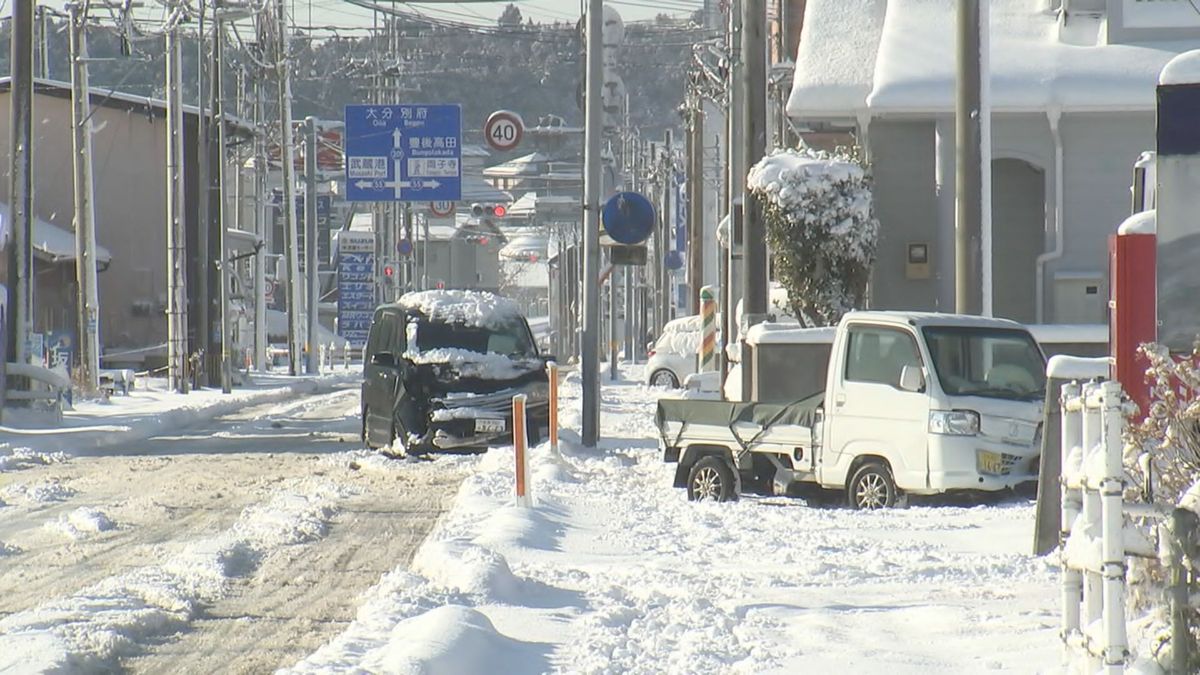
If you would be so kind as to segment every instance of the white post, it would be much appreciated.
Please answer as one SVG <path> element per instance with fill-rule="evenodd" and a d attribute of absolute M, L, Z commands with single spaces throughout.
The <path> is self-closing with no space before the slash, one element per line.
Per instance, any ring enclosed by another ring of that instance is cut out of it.
<path fill-rule="evenodd" d="M 1061 412 L 1061 518 L 1060 543 L 1064 547 L 1071 533 L 1072 526 L 1081 509 L 1080 492 L 1074 475 L 1071 471 L 1069 457 L 1076 448 L 1082 448 L 1082 411 L 1078 409 L 1080 386 L 1076 381 L 1062 385 L 1060 402 Z M 1080 606 L 1082 591 L 1082 578 L 1079 570 L 1067 564 L 1064 558 L 1061 567 L 1061 591 L 1062 611 L 1061 632 L 1064 643 L 1064 659 L 1069 659 L 1071 650 L 1070 639 L 1080 631 Z"/>
<path fill-rule="evenodd" d="M 1083 453 L 1082 466 L 1083 484 L 1082 488 L 1083 506 L 1082 510 L 1087 529 L 1094 532 L 1101 523 L 1100 500 L 1099 494 L 1088 473 L 1088 469 L 1096 452 L 1104 452 L 1101 443 L 1101 426 L 1100 411 L 1093 403 L 1093 398 L 1098 392 L 1098 385 L 1094 382 L 1087 382 L 1082 389 L 1083 419 Z M 1086 636 L 1088 626 L 1102 617 L 1101 576 L 1094 570 L 1088 569 L 1083 572 L 1084 577 L 1083 598 L 1084 607 L 1083 618 L 1083 627 Z"/>
<path fill-rule="evenodd" d="M 1119 382 L 1108 381 L 1100 385 L 1102 396 L 1103 444 L 1105 455 L 1104 476 L 1099 485 L 1103 521 L 1102 526 L 1103 537 L 1102 550 L 1104 635 L 1103 660 L 1105 673 L 1123 673 L 1127 652 L 1124 585 L 1125 581 L 1125 547 L 1123 537 L 1123 447 L 1124 415 L 1122 409 L 1122 390 Z"/>

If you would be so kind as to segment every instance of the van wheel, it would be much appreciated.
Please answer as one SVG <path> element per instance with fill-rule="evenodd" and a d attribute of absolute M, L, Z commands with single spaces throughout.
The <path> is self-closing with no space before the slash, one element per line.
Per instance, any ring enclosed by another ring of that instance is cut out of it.
<path fill-rule="evenodd" d="M 674 373 L 666 369 L 660 369 L 651 374 L 650 380 L 651 386 L 659 386 L 671 388 L 679 388 L 679 382 Z"/>
<path fill-rule="evenodd" d="M 702 458 L 692 467 L 689 473 L 687 488 L 687 493 L 689 501 L 713 501 L 722 502 L 733 501 L 737 499 L 735 479 L 733 472 L 726 461 L 719 457 L 710 455 Z"/>
<path fill-rule="evenodd" d="M 897 490 L 889 469 L 886 465 L 880 462 L 872 461 L 864 464 L 856 471 L 847 487 L 847 497 L 849 505 L 854 509 L 871 510 L 883 508 L 891 508 L 897 505 Z"/>
<path fill-rule="evenodd" d="M 364 406 L 362 414 L 361 440 L 368 449 L 375 449 L 377 446 L 372 443 L 370 436 L 370 431 L 368 426 L 369 408 Z"/>

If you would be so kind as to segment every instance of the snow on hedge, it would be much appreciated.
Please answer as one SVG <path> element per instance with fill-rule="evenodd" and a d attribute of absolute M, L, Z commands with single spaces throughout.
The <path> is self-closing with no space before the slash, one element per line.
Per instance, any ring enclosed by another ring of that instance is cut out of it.
<path fill-rule="evenodd" d="M 863 306 L 868 278 L 875 259 L 879 225 L 873 213 L 870 177 L 860 163 L 848 155 L 802 148 L 777 150 L 754 166 L 748 176 L 748 189 L 763 201 L 768 243 L 774 256 L 777 278 L 787 290 L 795 315 L 810 324 L 834 325 L 846 311 Z"/>
<path fill-rule="evenodd" d="M 514 319 L 521 316 L 520 306 L 510 299 L 487 292 L 456 290 L 432 290 L 405 294 L 397 303 L 406 309 L 417 311 L 433 320 L 448 323 L 456 323 L 485 328 L 497 328 Z"/>

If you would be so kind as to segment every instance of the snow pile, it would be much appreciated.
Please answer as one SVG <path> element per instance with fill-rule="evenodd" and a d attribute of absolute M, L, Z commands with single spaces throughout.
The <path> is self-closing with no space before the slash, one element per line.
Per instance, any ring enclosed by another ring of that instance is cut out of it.
<path fill-rule="evenodd" d="M 75 491 L 56 480 L 52 480 L 31 485 L 16 482 L 5 489 L 5 494 L 10 497 L 20 497 L 30 502 L 39 503 L 46 503 L 64 501 L 75 495 Z"/>
<path fill-rule="evenodd" d="M 48 528 L 58 531 L 73 539 L 81 539 L 90 535 L 111 530 L 116 527 L 115 523 L 103 512 L 98 509 L 90 507 L 81 507 L 68 514 L 63 515 L 57 521 L 47 524 Z"/>
<path fill-rule="evenodd" d="M 448 323 L 461 323 L 466 325 L 487 328 L 497 328 L 512 320 L 521 316 L 520 308 L 514 301 L 488 292 L 457 290 L 432 290 L 405 294 L 397 303 L 406 309 L 419 312 L 432 320 Z"/>
<path fill-rule="evenodd" d="M 494 449 L 474 463 L 478 470 L 464 481 L 455 500 L 416 555 L 411 569 L 400 567 L 367 592 L 353 624 L 290 671 L 298 673 L 376 672 L 535 673 L 866 672 L 882 666 L 895 673 L 1036 672 L 1059 664 L 1057 574 L 1052 562 L 1025 554 L 1035 507 L 1026 502 L 972 508 L 920 507 L 877 513 L 810 507 L 795 499 L 747 497 L 730 504 L 695 504 L 671 486 L 675 465 L 664 464 L 653 437 L 654 389 L 626 383 L 602 388 L 603 439 L 598 450 L 580 448 L 565 431 L 561 457 L 544 445 L 530 449 L 532 509 L 516 506 L 513 499 L 514 455 L 511 448 Z M 579 419 L 577 378 L 564 381 L 563 424 L 570 429 Z"/>
<path fill-rule="evenodd" d="M 148 566 L 107 578 L 77 593 L 0 619 L 0 672 L 30 672 L 108 670 L 116 658 L 134 652 L 140 642 L 169 635 L 185 628 L 205 603 L 224 595 L 229 578 L 250 573 L 264 556 L 281 546 L 302 543 L 322 535 L 341 491 L 326 483 L 296 486 L 303 492 L 281 492 L 266 504 L 247 509 L 231 529 L 211 539 L 194 542 L 162 564 Z"/>
<path fill-rule="evenodd" d="M 775 257 L 776 276 L 787 291 L 796 316 L 802 316 L 819 325 L 834 325 L 846 311 L 863 306 L 867 283 L 876 253 L 879 224 L 873 213 L 871 181 L 862 166 L 850 156 L 807 149 L 796 150 L 780 149 L 750 168 L 747 186 L 765 205 L 767 241 Z"/>
<path fill-rule="evenodd" d="M 67 456 L 61 452 L 40 452 L 27 447 L 10 447 L 6 445 L 0 445 L 0 472 L 20 470 L 34 466 L 54 464 L 67 461 Z"/>
<path fill-rule="evenodd" d="M 512 379 L 542 367 L 542 361 L 530 359 L 514 359 L 502 354 L 482 353 L 460 348 L 439 348 L 419 352 L 410 350 L 404 356 L 416 364 L 435 364 L 449 367 L 462 377 L 496 380 Z"/>

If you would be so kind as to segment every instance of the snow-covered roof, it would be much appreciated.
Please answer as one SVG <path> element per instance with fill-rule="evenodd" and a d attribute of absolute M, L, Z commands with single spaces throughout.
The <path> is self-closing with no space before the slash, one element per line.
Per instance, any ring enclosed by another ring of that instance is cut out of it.
<path fill-rule="evenodd" d="M 458 290 L 432 290 L 405 294 L 397 302 L 402 308 L 418 312 L 432 319 L 448 323 L 461 323 L 472 326 L 494 327 L 521 316 L 520 308 L 513 300 L 487 292 Z"/>
<path fill-rule="evenodd" d="M 461 202 L 500 202 L 507 203 L 513 200 L 509 193 L 496 188 L 478 176 L 465 173 L 462 177 L 462 185 Z"/>
<path fill-rule="evenodd" d="M 887 0 L 809 0 L 806 5 L 803 31 L 798 50 L 792 88 L 787 104 L 787 114 L 799 118 L 848 117 L 865 107 L 866 96 L 870 93 L 875 66 L 875 58 L 883 26 Z"/>
<path fill-rule="evenodd" d="M 54 264 L 72 262 L 76 259 L 75 234 L 39 218 L 34 217 L 31 245 L 36 255 Z M 12 235 L 8 204 L 0 203 L 0 241 Z M 111 253 L 97 242 L 96 251 L 96 262 L 106 265 L 111 262 Z"/>
<path fill-rule="evenodd" d="M 808 3 L 788 114 L 805 119 L 852 117 L 865 110 L 871 114 L 944 113 L 953 111 L 956 75 L 955 32 L 956 0 L 813 0 Z M 1149 111 L 1155 108 L 1155 85 L 1164 66 L 1179 53 L 1195 46 L 1195 42 L 1107 43 L 1106 17 L 1074 12 L 1068 22 L 1060 22 L 1058 12 L 1047 11 L 1042 0 L 990 0 L 990 59 L 992 109 L 1002 112 L 1037 112 L 1055 108 L 1066 111 Z M 880 9 L 885 10 L 880 28 L 876 29 Z"/>
<path fill-rule="evenodd" d="M 537 174 L 541 172 L 539 165 L 548 161 L 550 157 L 541 153 L 534 152 L 482 170 L 485 176 L 495 176 L 500 177 Z"/>

